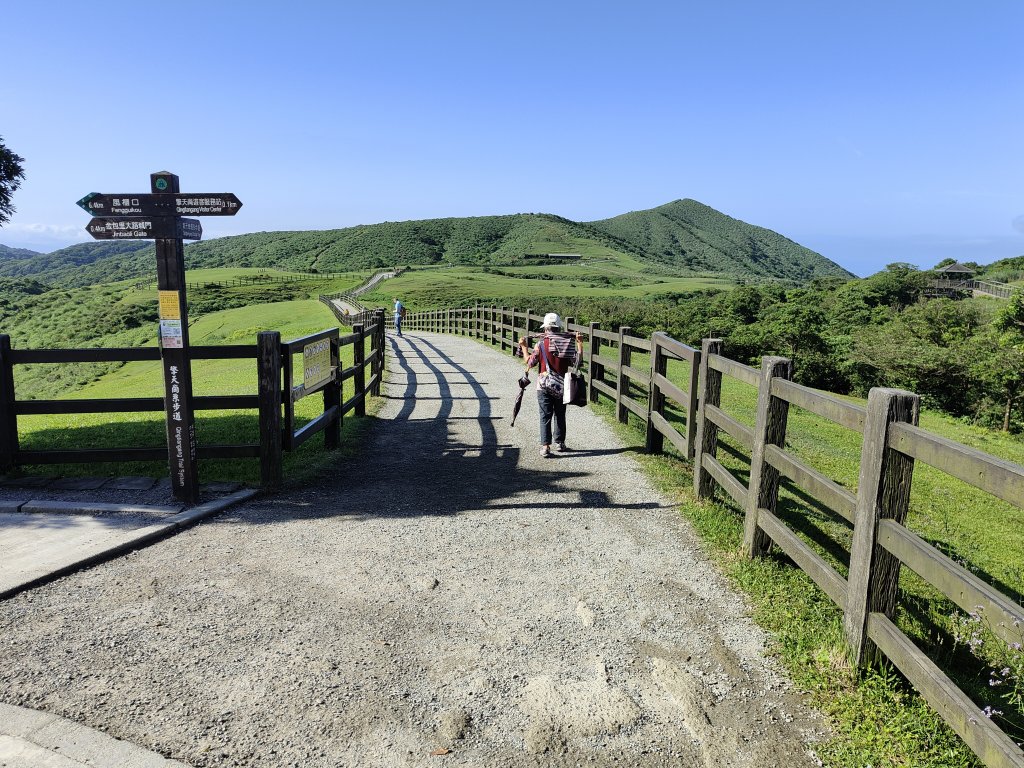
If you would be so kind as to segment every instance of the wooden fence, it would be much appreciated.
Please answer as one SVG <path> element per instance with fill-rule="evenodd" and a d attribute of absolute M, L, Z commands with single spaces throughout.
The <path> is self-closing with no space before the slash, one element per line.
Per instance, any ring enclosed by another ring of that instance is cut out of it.
<path fill-rule="evenodd" d="M 294 274 L 282 274 L 274 275 L 263 273 L 255 275 L 245 275 L 235 278 L 186 283 L 185 287 L 190 290 L 214 287 L 238 287 L 267 284 L 280 284 L 321 280 L 328 280 L 346 276 L 351 273 L 341 272 L 301 272 Z M 135 287 L 138 291 L 155 288 L 157 284 L 156 280 L 136 282 Z"/>
<path fill-rule="evenodd" d="M 325 433 L 326 448 L 336 447 L 338 431 L 343 416 L 353 410 L 362 416 L 366 393 L 379 395 L 384 363 L 384 314 L 378 313 L 370 324 L 356 324 L 352 333 L 341 336 L 336 328 L 283 343 L 277 331 L 261 332 L 255 345 L 195 346 L 190 348 L 190 360 L 232 359 L 255 360 L 258 378 L 258 392 L 244 394 L 194 397 L 195 410 L 257 410 L 260 437 L 257 443 L 197 446 L 199 459 L 260 458 L 262 483 L 266 487 L 278 487 L 282 481 L 282 450 L 294 450 L 319 431 Z M 30 364 L 55 364 L 105 362 L 160 361 L 160 351 L 156 347 L 109 349 L 13 349 L 8 335 L 0 335 L 0 473 L 25 465 L 168 460 L 167 446 L 102 448 L 88 447 L 69 449 L 24 449 L 19 445 L 18 416 L 66 414 L 163 412 L 165 408 L 163 397 L 138 397 L 85 399 L 18 400 L 15 393 L 15 366 Z M 292 359 L 306 345 L 323 339 L 330 340 L 332 369 L 328 378 L 309 390 L 293 382 Z M 324 413 L 296 431 L 293 405 L 301 398 L 323 391 Z M 354 365 L 342 370 L 337 366 L 341 347 L 353 345 Z M 352 396 L 343 401 L 343 382 L 353 378 Z M 365 367 L 370 365 L 370 377 L 365 376 Z"/>
<path fill-rule="evenodd" d="M 699 498 L 710 498 L 718 487 L 734 500 L 744 515 L 743 550 L 748 557 L 761 557 L 774 545 L 791 558 L 844 613 L 844 634 L 851 659 L 864 666 L 886 656 L 987 766 L 1024 768 L 1024 752 L 894 623 L 900 569 L 905 566 L 965 611 L 983 615 L 996 635 L 1009 644 L 1022 642 L 1024 608 L 905 527 L 915 460 L 919 461 L 1018 507 L 1024 506 L 1024 468 L 918 428 L 919 396 L 895 389 L 873 388 L 864 407 L 792 382 L 792 362 L 782 357 L 765 357 L 759 370 L 723 356 L 721 339 L 706 339 L 698 350 L 657 332 L 647 339 L 633 336 L 630 329 L 603 330 L 598 323 L 578 324 L 569 319 L 565 328 L 583 333 L 589 342 L 587 357 L 591 402 L 608 397 L 622 423 L 634 416 L 645 425 L 647 450 L 659 454 L 666 439 L 694 465 L 694 490 Z M 863 435 L 857 490 L 852 492 L 785 449 L 786 425 L 791 404 Z M 435 310 L 408 315 L 407 329 L 466 335 L 514 352 L 519 338 L 538 334 L 542 317 L 528 309 L 477 306 L 469 308 Z M 782 479 L 835 512 L 853 528 L 846 578 L 775 514 Z M 757 390 L 755 427 L 748 427 L 720 407 L 723 375 Z M 717 459 L 719 432 L 729 435 L 750 460 L 750 474 L 745 483 Z M 688 363 L 687 390 L 665 376 L 670 360 Z M 650 354 L 650 364 L 641 369 L 631 364 L 637 350 Z"/>
<path fill-rule="evenodd" d="M 1008 299 L 1012 297 L 1015 287 L 1004 283 L 971 279 L 937 279 L 930 281 L 925 290 L 925 295 L 936 297 L 962 295 L 966 293 L 979 293 L 999 298 Z"/>

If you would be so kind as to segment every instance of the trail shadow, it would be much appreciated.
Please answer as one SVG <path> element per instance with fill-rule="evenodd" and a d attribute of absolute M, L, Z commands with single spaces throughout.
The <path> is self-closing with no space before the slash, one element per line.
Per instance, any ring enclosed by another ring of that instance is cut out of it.
<path fill-rule="evenodd" d="M 499 440 L 497 423 L 510 417 L 516 382 L 511 380 L 507 396 L 490 396 L 476 374 L 429 340 L 408 333 L 401 338 L 389 337 L 391 366 L 388 376 L 391 397 L 405 401 L 393 418 L 376 424 L 357 459 L 338 466 L 338 473 L 311 488 L 287 494 L 299 501 L 305 494 L 333 500 L 328 504 L 296 505 L 290 512 L 286 503 L 274 512 L 306 517 L 341 516 L 445 516 L 473 510 L 561 510 L 570 515 L 573 510 L 660 508 L 657 502 L 616 504 L 602 490 L 599 475 L 553 459 L 536 469 L 520 465 L 520 448 Z M 638 450 L 632 447 L 568 452 L 565 457 L 607 455 Z"/>

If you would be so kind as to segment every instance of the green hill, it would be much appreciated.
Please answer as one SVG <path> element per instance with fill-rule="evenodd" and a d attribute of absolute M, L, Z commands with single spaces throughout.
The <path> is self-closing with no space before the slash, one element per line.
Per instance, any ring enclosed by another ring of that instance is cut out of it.
<path fill-rule="evenodd" d="M 648 211 L 635 212 L 599 222 L 576 222 L 551 214 L 524 214 L 395 222 L 319 231 L 253 233 L 191 244 L 186 247 L 186 264 L 189 269 L 227 266 L 340 271 L 400 265 L 512 266 L 537 261 L 528 257 L 554 253 L 572 253 L 591 258 L 628 257 L 645 262 L 656 273 L 678 276 L 706 275 L 803 281 L 828 275 L 852 276 L 838 265 L 772 231 L 736 220 L 697 202 L 685 199 Z M 49 254 L 17 259 L 0 258 L 0 276 L 37 277 L 53 284 L 84 285 L 148 275 L 152 272 L 152 245 L 132 243 L 84 243 Z"/>
<path fill-rule="evenodd" d="M 152 243 L 101 241 L 77 244 L 46 254 L 35 254 L 25 257 L 9 257 L 4 251 L 0 251 L 0 277 L 35 278 L 56 285 L 80 286 L 136 277 L 154 269 L 154 252 Z"/>
<path fill-rule="evenodd" d="M 5 260 L 15 260 L 26 259 L 43 254 L 26 249 L 14 248 L 2 245 L 0 245 L 0 264 Z"/>
<path fill-rule="evenodd" d="M 850 273 L 835 263 L 771 230 L 749 224 L 726 215 L 695 200 L 686 199 L 672 202 L 654 209 L 629 213 L 609 219 L 589 223 L 593 228 L 634 246 L 649 259 L 674 268 L 747 277 L 769 276 L 803 281 L 815 277 L 834 276 L 853 277 Z"/>

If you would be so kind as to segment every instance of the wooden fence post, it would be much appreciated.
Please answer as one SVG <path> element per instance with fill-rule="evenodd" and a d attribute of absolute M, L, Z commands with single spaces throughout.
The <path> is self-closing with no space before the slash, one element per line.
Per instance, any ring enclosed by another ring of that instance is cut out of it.
<path fill-rule="evenodd" d="M 526 308 L 523 320 L 523 337 L 529 337 L 530 333 L 530 317 L 532 313 L 532 308 Z M 518 338 L 514 338 L 514 345 L 513 353 L 514 355 L 519 348 L 518 344 L 519 340 Z M 515 332 L 513 336 L 516 336 Z M 528 342 L 528 347 L 530 346 Z"/>
<path fill-rule="evenodd" d="M 860 666 L 874 663 L 881 654 L 867 636 L 867 626 L 870 613 L 882 613 L 891 618 L 894 610 L 901 562 L 876 543 L 878 520 L 891 519 L 902 525 L 908 512 L 914 459 L 888 447 L 887 440 L 889 424 L 895 422 L 918 424 L 920 398 L 915 394 L 898 389 L 872 388 L 869 394 L 863 437 L 844 622 L 846 644 L 852 660 Z"/>
<path fill-rule="evenodd" d="M 380 396 L 381 388 L 381 384 L 385 367 L 385 350 L 384 310 L 377 310 L 376 315 L 376 332 L 371 343 L 372 351 L 376 353 L 371 373 L 377 377 L 370 393 L 374 396 Z"/>
<path fill-rule="evenodd" d="M 365 416 L 365 350 L 365 333 L 363 324 L 357 324 L 352 328 L 358 339 L 353 346 L 354 370 L 354 384 L 355 394 L 359 398 L 356 402 L 355 411 L 357 417 Z"/>
<path fill-rule="evenodd" d="M 600 351 L 601 341 L 597 336 L 595 331 L 600 329 L 600 324 L 592 321 L 589 325 L 589 339 L 588 374 L 590 379 L 589 390 L 589 401 L 597 404 L 600 394 L 594 384 L 595 381 L 603 381 L 603 366 L 595 362 L 595 358 L 599 355 Z"/>
<path fill-rule="evenodd" d="M 0 473 L 6 473 L 15 468 L 18 448 L 18 435 L 15 393 L 13 371 L 13 365 L 11 361 L 11 343 L 9 335 L 0 335 Z"/>
<path fill-rule="evenodd" d="M 759 386 L 745 516 L 743 550 L 747 557 L 753 558 L 768 552 L 772 541 L 758 526 L 759 509 L 765 509 L 774 514 L 777 504 L 780 474 L 776 468 L 765 461 L 766 445 L 783 446 L 788 416 L 789 402 L 771 395 L 772 378 L 792 379 L 793 365 L 789 359 L 773 356 L 766 356 L 762 359 L 761 378 Z"/>
<path fill-rule="evenodd" d="M 474 304 L 470 336 L 478 340 L 482 338 L 482 312 L 480 303 L 477 299 Z"/>
<path fill-rule="evenodd" d="M 617 420 L 624 424 L 628 423 L 628 410 L 622 401 L 623 396 L 629 396 L 630 390 L 630 381 L 624 370 L 625 366 L 629 365 L 631 358 L 631 349 L 625 341 L 626 337 L 630 335 L 631 328 L 626 326 L 620 326 L 618 336 L 618 371 L 616 381 L 616 396 L 615 400 Z"/>
<path fill-rule="evenodd" d="M 496 307 L 492 304 L 489 309 L 488 321 L 486 325 L 488 330 L 487 339 L 490 345 L 494 346 L 495 340 L 495 317 Z"/>
<path fill-rule="evenodd" d="M 699 387 L 701 364 L 703 357 L 702 350 L 694 350 L 690 368 L 689 385 L 688 389 L 689 399 L 687 405 L 687 431 L 686 435 L 687 459 L 693 461 L 695 454 L 695 445 L 697 441 L 699 397 Z"/>
<path fill-rule="evenodd" d="M 499 321 L 497 330 L 498 338 L 499 351 L 504 352 L 506 344 L 505 335 L 505 327 L 506 307 L 501 305 L 499 313 Z"/>
<path fill-rule="evenodd" d="M 281 340 L 279 331 L 264 331 L 257 334 L 258 406 L 259 412 L 260 461 L 261 486 L 271 489 L 279 488 L 283 482 L 282 423 L 281 409 L 282 401 L 281 368 Z"/>
<path fill-rule="evenodd" d="M 721 381 L 721 373 L 709 367 L 709 356 L 721 354 L 722 339 L 703 339 L 698 390 L 697 431 L 694 458 L 694 490 L 699 499 L 709 498 L 713 495 L 715 483 L 714 479 L 702 465 L 704 454 L 715 457 L 717 453 L 717 426 L 706 417 L 705 409 L 708 404 L 716 406 L 720 405 Z"/>
<path fill-rule="evenodd" d="M 324 411 L 336 406 L 338 407 L 338 414 L 334 422 L 325 426 L 324 431 L 324 446 L 327 451 L 337 449 L 340 443 L 340 431 L 343 418 L 340 407 L 343 400 L 343 383 L 340 379 L 340 347 L 336 337 L 330 339 L 330 364 L 337 378 L 325 387 L 323 391 L 323 397 Z"/>
<path fill-rule="evenodd" d="M 648 416 L 646 426 L 645 451 L 650 454 L 661 454 L 664 449 L 664 436 L 655 426 L 652 414 L 657 414 L 663 418 L 665 399 L 655 377 L 659 375 L 664 376 L 667 371 L 667 362 L 663 348 L 659 342 L 659 333 L 655 332 L 651 336 L 651 381 L 649 389 L 648 406 Z"/>

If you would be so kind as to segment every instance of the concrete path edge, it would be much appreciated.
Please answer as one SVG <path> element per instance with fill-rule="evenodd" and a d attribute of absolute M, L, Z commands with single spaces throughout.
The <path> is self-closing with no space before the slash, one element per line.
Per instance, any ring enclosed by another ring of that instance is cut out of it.
<path fill-rule="evenodd" d="M 185 763 L 163 757 L 156 753 L 75 722 L 46 712 L 0 703 L 0 764 L 31 765 L 41 768 L 65 768 L 93 766 L 97 768 L 170 768 L 185 767 Z"/>
<path fill-rule="evenodd" d="M 174 534 L 188 526 L 220 512 L 233 505 L 248 500 L 261 492 L 257 489 L 245 489 L 221 498 L 184 510 L 160 522 L 131 532 L 126 539 L 109 548 L 58 568 L 43 575 L 31 579 L 0 591 L 0 600 L 8 598 L 26 590 L 36 587 L 79 570 L 110 560 L 132 550 L 147 546 L 161 539 Z M 97 505 L 83 504 L 81 512 L 89 512 Z M 74 511 L 64 508 L 64 512 Z"/>

